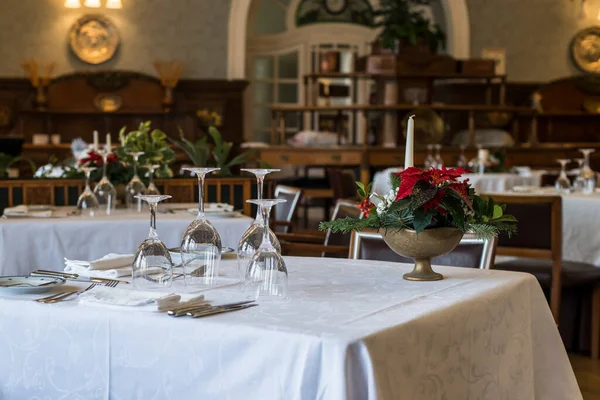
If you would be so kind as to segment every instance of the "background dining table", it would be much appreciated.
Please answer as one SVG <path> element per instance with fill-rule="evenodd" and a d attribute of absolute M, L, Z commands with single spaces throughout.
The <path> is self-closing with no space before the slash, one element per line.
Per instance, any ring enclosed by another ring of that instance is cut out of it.
<path fill-rule="evenodd" d="M 62 271 L 65 265 L 64 258 L 87 261 L 101 258 L 109 253 L 126 254 L 133 254 L 141 242 L 148 237 L 150 224 L 150 215 L 147 209 L 140 213 L 117 209 L 110 216 L 100 213 L 93 217 L 69 215 L 74 207 L 56 207 L 52 218 L 14 218 L 0 219 L 0 275 L 22 275 L 38 269 Z M 186 208 L 197 208 L 197 204 L 173 204 L 159 206 L 157 216 L 157 231 L 160 239 L 170 248 L 179 246 L 185 230 L 196 216 Z M 208 216 L 209 221 L 215 226 L 222 239 L 222 245 L 236 249 L 242 235 L 252 223 L 253 219 L 241 215 L 231 218 Z M 171 212 L 165 212 L 169 209 L 175 210 Z"/>
<path fill-rule="evenodd" d="M 285 257 L 289 272 L 289 297 L 280 301 L 258 301 L 258 307 L 201 319 L 176 318 L 131 307 L 111 307 L 78 304 L 78 299 L 54 304 L 33 303 L 33 295 L 9 296 L 0 294 L 0 397 L 4 399 L 44 398 L 159 399 L 297 399 L 301 400 L 448 399 L 503 399 L 576 400 L 582 398 L 561 339 L 539 284 L 532 275 L 511 272 L 447 267 L 436 267 L 447 279 L 435 282 L 412 282 L 401 279 L 411 265 L 386 262 Z M 216 304 L 245 298 L 240 286 L 227 281 L 227 275 L 236 276 L 236 260 L 222 262 L 224 285 L 205 292 L 206 298 Z"/>

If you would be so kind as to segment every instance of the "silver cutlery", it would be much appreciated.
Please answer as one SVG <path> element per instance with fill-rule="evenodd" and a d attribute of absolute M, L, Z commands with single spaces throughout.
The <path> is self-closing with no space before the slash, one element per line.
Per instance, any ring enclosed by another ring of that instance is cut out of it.
<path fill-rule="evenodd" d="M 54 271 L 44 270 L 37 270 L 30 273 L 31 276 L 43 276 L 60 277 L 69 280 L 77 281 L 82 282 L 93 282 L 106 284 L 109 282 L 116 282 L 120 283 L 129 284 L 129 282 L 122 280 L 104 278 L 90 277 L 84 277 L 77 274 L 73 274 Z"/>
<path fill-rule="evenodd" d="M 20 282 L 22 283 L 4 284 L 0 285 L 0 287 L 41 287 L 49 285 L 56 283 L 56 281 L 50 281 L 45 283 L 37 285 L 28 283 Z"/>
<path fill-rule="evenodd" d="M 223 309 L 254 303 L 254 300 L 243 301 L 215 306 L 208 304 L 202 304 L 198 305 L 181 307 L 172 309 L 167 311 L 167 314 L 172 316 L 177 317 L 185 315 L 189 312 L 193 312 L 218 308 Z"/>
<path fill-rule="evenodd" d="M 98 285 L 98 283 L 93 283 L 83 290 L 79 290 L 63 292 L 50 296 L 35 300 L 38 302 L 49 304 L 58 302 L 63 301 L 69 297 L 75 294 L 79 294 L 87 291 Z"/>
<path fill-rule="evenodd" d="M 227 308 L 217 307 L 211 310 L 188 313 L 186 315 L 194 318 L 198 318 L 210 316 L 225 313 L 241 310 L 253 307 L 258 306 L 258 304 L 248 304 Z"/>

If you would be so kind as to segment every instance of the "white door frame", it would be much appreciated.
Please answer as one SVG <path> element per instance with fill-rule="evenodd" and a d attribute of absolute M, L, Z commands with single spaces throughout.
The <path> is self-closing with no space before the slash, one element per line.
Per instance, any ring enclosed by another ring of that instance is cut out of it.
<path fill-rule="evenodd" d="M 247 28 L 249 11 L 252 0 L 231 0 L 231 4 L 228 25 L 228 50 L 227 73 L 228 79 L 246 79 Z M 468 8 L 465 0 L 441 0 L 446 19 L 447 35 L 447 43 L 448 53 L 456 58 L 466 58 L 470 57 L 470 24 Z"/>

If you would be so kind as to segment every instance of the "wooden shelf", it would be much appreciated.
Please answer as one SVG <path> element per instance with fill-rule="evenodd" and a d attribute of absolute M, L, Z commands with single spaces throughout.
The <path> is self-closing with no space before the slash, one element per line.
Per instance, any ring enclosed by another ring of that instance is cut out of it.
<path fill-rule="evenodd" d="M 467 79 L 498 79 L 502 80 L 506 78 L 506 75 L 475 74 L 455 73 L 442 74 L 420 73 L 403 74 L 389 73 L 380 73 L 376 74 L 372 73 L 358 72 L 346 73 L 331 72 L 327 73 L 314 73 L 303 75 L 307 79 L 329 78 L 350 79 L 423 79 L 444 80 Z"/>
<path fill-rule="evenodd" d="M 23 110 L 19 113 L 31 115 L 48 116 L 59 116 L 61 115 L 74 116 L 78 115 L 85 116 L 155 116 L 159 117 L 166 116 L 172 116 L 185 115 L 189 113 L 182 113 L 170 112 L 159 110 L 139 110 L 137 111 L 121 110 L 113 112 L 103 112 L 92 110 Z"/>
<path fill-rule="evenodd" d="M 536 109 L 529 107 L 522 107 L 498 105 L 465 105 L 457 104 L 421 105 L 399 104 L 397 105 L 352 105 L 330 106 L 304 106 L 298 105 L 280 106 L 272 106 L 271 110 L 275 112 L 324 112 L 347 111 L 408 111 L 420 109 L 429 109 L 437 111 L 456 111 L 495 112 L 509 112 L 527 114 L 536 114 Z"/>

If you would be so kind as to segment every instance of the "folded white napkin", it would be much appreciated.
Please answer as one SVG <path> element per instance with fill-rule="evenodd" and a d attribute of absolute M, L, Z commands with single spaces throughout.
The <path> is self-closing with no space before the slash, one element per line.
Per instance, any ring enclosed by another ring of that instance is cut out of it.
<path fill-rule="evenodd" d="M 4 208 L 4 215 L 11 217 L 52 217 L 52 210 L 34 211 L 30 210 L 28 206 L 24 205 L 19 205 L 19 206 Z"/>
<path fill-rule="evenodd" d="M 232 205 L 225 203 L 206 203 L 204 208 L 206 213 L 215 212 L 229 212 L 233 211 L 233 205 Z"/>
<path fill-rule="evenodd" d="M 67 263 L 64 268 L 64 272 L 72 274 L 77 274 L 83 277 L 97 278 L 112 279 L 116 279 L 122 277 L 132 277 L 132 269 L 130 265 L 126 267 L 112 269 L 106 270 L 89 270 L 87 267 L 76 264 L 71 264 Z M 163 270 L 157 267 L 157 273 Z"/>
<path fill-rule="evenodd" d="M 182 296 L 178 294 L 166 294 L 163 292 L 142 291 L 133 289 L 115 288 L 111 288 L 104 286 L 96 286 L 91 289 L 81 294 L 78 299 L 80 304 L 125 307 L 142 307 L 150 311 L 167 311 L 168 308 L 202 304 L 206 302 L 203 295 L 193 297 L 183 302 L 181 300 Z"/>
<path fill-rule="evenodd" d="M 77 265 L 85 268 L 91 271 L 94 270 L 106 270 L 120 268 L 128 266 L 131 266 L 134 260 L 134 254 L 118 254 L 110 253 L 101 258 L 97 260 L 89 261 L 70 260 L 65 257 L 65 265 Z"/>

